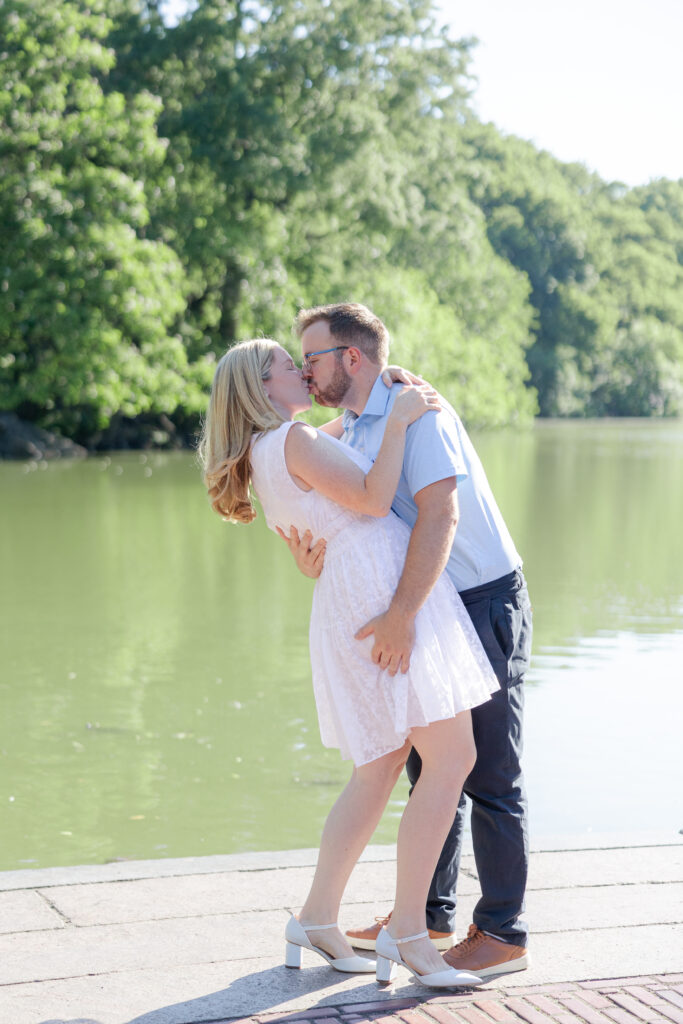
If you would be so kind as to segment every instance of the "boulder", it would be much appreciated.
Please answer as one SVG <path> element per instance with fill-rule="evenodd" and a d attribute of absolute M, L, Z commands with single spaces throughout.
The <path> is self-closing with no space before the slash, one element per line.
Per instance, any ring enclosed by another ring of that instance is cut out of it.
<path fill-rule="evenodd" d="M 66 438 L 21 420 L 14 413 L 0 412 L 0 458 L 9 459 L 19 459 L 46 460 L 60 458 L 84 457 L 87 453 L 85 448 Z"/>

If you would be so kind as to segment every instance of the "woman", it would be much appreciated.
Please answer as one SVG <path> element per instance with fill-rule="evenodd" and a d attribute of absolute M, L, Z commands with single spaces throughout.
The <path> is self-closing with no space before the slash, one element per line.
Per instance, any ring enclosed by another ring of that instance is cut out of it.
<path fill-rule="evenodd" d="M 440 578 L 416 619 L 416 641 L 407 673 L 392 676 L 371 661 L 372 640 L 356 641 L 357 629 L 387 607 L 402 572 L 410 529 L 389 511 L 402 468 L 406 429 L 418 416 L 438 408 L 438 398 L 428 385 L 404 389 L 395 402 L 375 465 L 335 438 L 292 419 L 312 403 L 301 373 L 285 350 L 273 341 L 262 339 L 237 344 L 224 355 L 217 367 L 200 448 L 211 505 L 225 519 L 247 523 L 256 515 L 248 488 L 251 482 L 272 530 L 296 527 L 327 538 L 324 569 L 316 584 L 311 618 L 310 641 L 314 689 L 323 743 L 355 762 L 351 778 L 326 820 L 313 884 L 299 916 L 286 925 L 286 966 L 301 966 L 301 947 L 317 952 L 340 971 L 372 971 L 372 962 L 356 957 L 335 923 L 348 876 L 374 831 L 412 746 L 422 757 L 422 772 L 403 814 L 398 834 L 396 900 L 390 923 L 377 939 L 377 979 L 388 982 L 395 963 L 404 964 L 422 984 L 436 987 L 481 983 L 476 976 L 448 968 L 427 936 L 425 914 L 427 892 L 437 858 L 454 817 L 462 785 L 476 759 L 469 709 L 484 702 L 499 687 L 462 603 L 446 575 Z"/>

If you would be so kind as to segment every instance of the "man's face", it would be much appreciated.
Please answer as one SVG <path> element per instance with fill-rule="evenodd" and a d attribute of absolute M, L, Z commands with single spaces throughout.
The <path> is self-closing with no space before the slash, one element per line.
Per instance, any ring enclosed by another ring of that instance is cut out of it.
<path fill-rule="evenodd" d="M 339 342 L 331 333 L 327 322 L 321 320 L 312 324 L 303 331 L 301 337 L 304 380 L 308 383 L 311 393 L 320 405 L 336 408 L 343 407 L 344 400 L 352 381 L 343 364 L 343 351 L 338 348 Z M 306 357 L 311 354 L 310 363 Z M 333 349 L 337 351 L 326 351 Z"/>

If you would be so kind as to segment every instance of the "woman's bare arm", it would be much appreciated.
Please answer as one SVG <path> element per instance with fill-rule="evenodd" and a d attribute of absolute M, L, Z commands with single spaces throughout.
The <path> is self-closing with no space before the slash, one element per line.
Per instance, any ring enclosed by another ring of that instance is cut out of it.
<path fill-rule="evenodd" d="M 333 420 L 321 425 L 318 429 L 323 432 L 340 440 L 344 431 L 342 420 L 343 420 L 343 416 L 338 416 Z"/>
<path fill-rule="evenodd" d="M 285 445 L 285 457 L 288 470 L 297 483 L 305 489 L 312 488 L 347 508 L 370 515 L 383 516 L 389 512 L 399 480 L 402 467 L 407 427 L 424 413 L 439 408 L 438 398 L 433 390 L 425 385 L 405 388 L 397 398 L 388 418 L 383 441 L 375 463 L 366 474 L 324 434 L 302 423 L 289 431 Z"/>

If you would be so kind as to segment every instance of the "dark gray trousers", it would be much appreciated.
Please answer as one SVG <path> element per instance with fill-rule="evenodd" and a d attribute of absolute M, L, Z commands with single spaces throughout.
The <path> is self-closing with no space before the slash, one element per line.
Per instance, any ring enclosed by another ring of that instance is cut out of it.
<path fill-rule="evenodd" d="M 529 665 L 532 632 L 531 609 L 524 575 L 517 570 L 490 583 L 460 593 L 502 688 L 487 702 L 471 711 L 477 755 L 475 766 L 465 782 L 456 817 L 444 845 L 431 884 L 427 906 L 427 927 L 444 932 L 454 931 L 457 875 L 461 854 L 467 794 L 472 803 L 471 824 L 474 852 L 482 894 L 472 916 L 477 927 L 515 945 L 526 946 L 528 927 L 521 919 L 528 871 L 527 807 L 521 769 L 524 675 Z M 406 767 L 412 790 L 421 772 L 421 759 L 413 748 Z"/>

